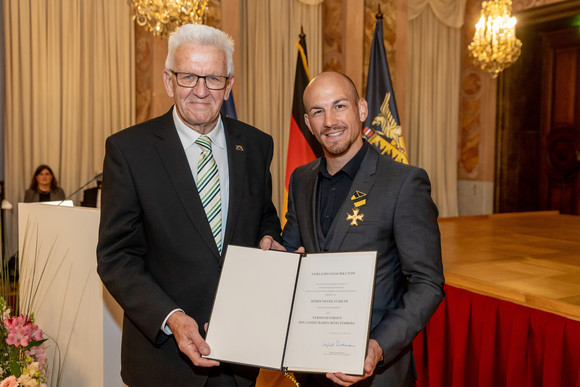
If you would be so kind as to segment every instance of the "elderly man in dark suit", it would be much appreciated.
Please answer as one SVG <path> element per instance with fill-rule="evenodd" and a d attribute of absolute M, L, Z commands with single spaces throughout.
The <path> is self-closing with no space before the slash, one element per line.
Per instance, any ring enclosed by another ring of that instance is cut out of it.
<path fill-rule="evenodd" d="M 366 101 L 360 98 L 352 81 L 343 74 L 329 72 L 320 74 L 311 81 L 304 92 L 305 118 L 307 126 L 323 147 L 324 156 L 295 170 L 290 181 L 287 220 L 283 233 L 284 245 L 290 250 L 304 249 L 309 252 L 377 250 L 378 258 L 370 337 L 365 365 L 365 375 L 361 377 L 336 373 L 321 375 L 298 375 L 302 386 L 315 386 L 337 384 L 346 386 L 356 383 L 361 386 L 407 386 L 412 384 L 413 365 L 411 342 L 425 325 L 443 298 L 443 277 L 439 231 L 437 221 L 438 211 L 430 196 L 430 182 L 425 171 L 416 167 L 405 165 L 383 156 L 362 137 L 362 123 L 368 114 Z"/>
<path fill-rule="evenodd" d="M 98 272 L 103 282 L 124 310 L 122 349 L 122 379 L 129 387 L 150 386 L 248 386 L 255 382 L 259 369 L 226 364 L 204 358 L 211 351 L 203 338 L 216 290 L 225 247 L 229 244 L 267 248 L 281 246 L 274 240 L 280 238 L 280 225 L 271 197 L 271 177 L 269 169 L 273 153 L 273 141 L 270 136 L 246 124 L 220 116 L 220 107 L 230 94 L 234 80 L 232 55 L 234 42 L 224 32 L 202 25 L 185 25 L 169 38 L 169 50 L 163 77 L 167 92 L 174 100 L 174 107 L 164 115 L 114 134 L 107 139 L 103 175 L 102 208 L 98 249 Z"/>

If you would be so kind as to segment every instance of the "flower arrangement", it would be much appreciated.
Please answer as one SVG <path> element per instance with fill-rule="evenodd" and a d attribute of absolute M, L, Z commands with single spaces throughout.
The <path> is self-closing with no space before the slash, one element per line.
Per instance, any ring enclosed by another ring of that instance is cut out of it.
<path fill-rule="evenodd" d="M 0 296 L 0 307 L 2 320 L 0 324 L 0 387 L 41 387 L 46 386 L 46 367 L 47 363 L 45 354 L 43 332 L 34 322 L 34 315 L 21 314 L 12 318 L 10 309 L 6 304 L 4 298 Z"/>

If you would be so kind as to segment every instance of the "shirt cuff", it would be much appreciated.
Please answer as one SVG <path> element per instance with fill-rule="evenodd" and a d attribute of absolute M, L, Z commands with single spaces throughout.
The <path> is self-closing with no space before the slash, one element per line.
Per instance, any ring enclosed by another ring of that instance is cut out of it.
<path fill-rule="evenodd" d="M 161 326 L 161 330 L 166 334 L 168 335 L 172 335 L 172 332 L 167 324 L 169 318 L 173 313 L 178 312 L 183 312 L 183 310 L 181 309 L 175 309 L 171 311 L 164 320 Z"/>

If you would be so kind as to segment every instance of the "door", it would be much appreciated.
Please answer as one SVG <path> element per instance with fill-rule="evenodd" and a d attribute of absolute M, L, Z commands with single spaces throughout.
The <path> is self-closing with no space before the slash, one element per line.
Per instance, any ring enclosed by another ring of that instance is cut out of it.
<path fill-rule="evenodd" d="M 556 210 L 566 214 L 580 214 L 580 29 L 575 28 L 545 33 L 543 37 L 543 60 L 541 118 L 540 136 L 541 140 L 540 177 L 539 175 L 540 203 L 541 209 Z"/>
<path fill-rule="evenodd" d="M 557 210 L 563 213 L 580 215 L 580 31 L 579 20 L 577 16 L 580 0 L 570 0 L 519 14 L 517 35 L 523 42 L 521 57 L 513 65 L 502 72 L 498 78 L 497 132 L 495 190 L 494 212 L 513 212 L 547 210 Z"/>

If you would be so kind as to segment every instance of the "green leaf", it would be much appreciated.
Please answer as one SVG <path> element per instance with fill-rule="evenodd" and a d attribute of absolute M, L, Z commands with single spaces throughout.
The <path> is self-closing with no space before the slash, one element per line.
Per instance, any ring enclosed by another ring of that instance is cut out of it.
<path fill-rule="evenodd" d="M 11 374 L 15 376 L 17 378 L 21 376 L 21 371 L 20 367 L 18 363 L 14 361 L 11 361 L 10 364 L 10 370 Z"/>
<path fill-rule="evenodd" d="M 43 339 L 41 340 L 36 341 L 34 340 L 30 341 L 28 347 L 27 345 L 26 349 L 30 349 L 32 347 L 39 346 L 43 343 L 49 339 Z"/>

